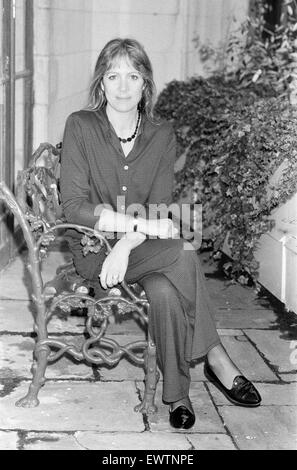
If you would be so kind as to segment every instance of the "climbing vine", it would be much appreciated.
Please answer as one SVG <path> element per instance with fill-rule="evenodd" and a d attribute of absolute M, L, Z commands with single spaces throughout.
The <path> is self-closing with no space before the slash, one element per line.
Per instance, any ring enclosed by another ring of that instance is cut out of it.
<path fill-rule="evenodd" d="M 221 249 L 227 236 L 233 262 L 230 275 L 246 283 L 245 272 L 253 280 L 257 280 L 258 266 L 255 255 L 260 236 L 273 228 L 273 209 L 288 200 L 297 190 L 297 112 L 290 102 L 290 92 L 293 81 L 292 65 L 294 56 L 281 52 L 281 46 L 285 42 L 293 55 L 294 34 L 291 18 L 295 12 L 291 9 L 288 13 L 285 26 L 278 28 L 266 38 L 259 51 L 260 33 L 263 25 L 260 20 L 254 27 L 257 33 L 243 46 L 236 70 L 231 72 L 224 71 L 208 78 L 194 77 L 186 81 L 171 81 L 159 96 L 155 111 L 162 117 L 172 122 L 176 132 L 179 156 L 184 154 L 185 164 L 176 175 L 175 198 L 179 198 L 190 189 L 196 200 L 203 204 L 203 226 L 210 234 L 216 251 Z M 279 181 L 273 188 L 270 182 L 272 176 L 281 163 L 285 163 L 285 168 Z M 285 68 L 279 57 L 286 62 Z M 293 2 L 286 2 L 287 7 Z M 259 54 L 261 61 L 256 60 Z M 263 71 L 258 73 L 262 65 Z"/>

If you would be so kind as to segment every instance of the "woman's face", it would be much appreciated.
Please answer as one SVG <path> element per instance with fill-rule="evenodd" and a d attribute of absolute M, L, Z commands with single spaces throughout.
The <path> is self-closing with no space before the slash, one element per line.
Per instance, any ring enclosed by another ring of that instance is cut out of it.
<path fill-rule="evenodd" d="M 137 109 L 137 106 L 141 99 L 144 85 L 144 81 L 141 74 L 134 67 L 128 58 L 122 57 L 115 61 L 110 68 L 105 74 L 103 78 L 102 85 L 107 101 L 107 105 L 119 112 L 129 112 Z"/>

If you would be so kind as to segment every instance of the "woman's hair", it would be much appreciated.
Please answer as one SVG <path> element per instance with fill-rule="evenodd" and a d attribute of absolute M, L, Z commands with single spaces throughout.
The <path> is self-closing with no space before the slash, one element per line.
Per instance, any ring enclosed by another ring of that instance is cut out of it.
<path fill-rule="evenodd" d="M 106 103 L 106 99 L 105 94 L 102 88 L 102 81 L 105 74 L 112 66 L 116 60 L 123 57 L 128 58 L 133 66 L 141 75 L 144 81 L 144 88 L 142 97 L 139 106 L 139 110 L 147 116 L 151 121 L 153 118 L 153 107 L 156 87 L 153 78 L 153 73 L 151 63 L 143 47 L 138 41 L 128 38 L 124 39 L 116 38 L 106 44 L 100 53 L 97 60 L 93 77 L 90 87 L 88 105 L 88 109 L 95 110 L 102 108 Z"/>

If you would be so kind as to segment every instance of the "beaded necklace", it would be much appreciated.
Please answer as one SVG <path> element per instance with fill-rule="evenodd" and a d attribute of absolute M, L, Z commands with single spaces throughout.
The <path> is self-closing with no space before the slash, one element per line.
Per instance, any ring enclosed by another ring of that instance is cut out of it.
<path fill-rule="evenodd" d="M 117 138 L 120 140 L 120 142 L 124 143 L 131 142 L 136 136 L 138 130 L 140 119 L 140 113 L 138 110 L 138 117 L 135 130 L 132 136 L 125 139 L 120 137 Z"/>

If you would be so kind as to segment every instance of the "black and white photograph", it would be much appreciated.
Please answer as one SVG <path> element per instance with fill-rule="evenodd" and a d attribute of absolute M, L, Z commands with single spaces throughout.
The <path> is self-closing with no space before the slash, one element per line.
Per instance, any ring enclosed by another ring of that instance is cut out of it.
<path fill-rule="evenodd" d="M 219 453 L 218 461 L 243 463 L 242 454 L 220 451 L 297 451 L 297 0 L 0 0 L 0 451 L 26 450 L 24 456 L 34 460 L 37 451 L 48 451 L 54 463 L 63 450 L 78 462 L 89 458 L 97 466 L 206 465 Z"/>

